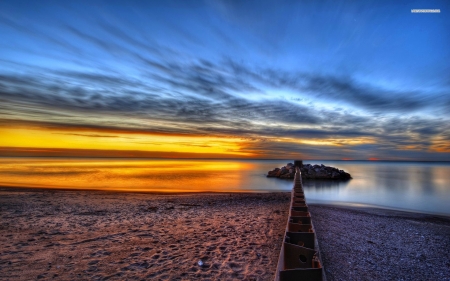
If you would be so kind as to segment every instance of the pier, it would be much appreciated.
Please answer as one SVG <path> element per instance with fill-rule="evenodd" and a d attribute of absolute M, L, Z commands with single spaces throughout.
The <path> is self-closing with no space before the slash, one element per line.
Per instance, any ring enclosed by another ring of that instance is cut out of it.
<path fill-rule="evenodd" d="M 293 187 L 291 193 L 291 198 L 288 218 L 286 228 L 278 262 L 277 268 L 274 280 L 279 281 L 303 280 L 314 281 L 326 281 L 325 276 L 320 258 L 320 254 L 318 244 L 316 239 L 315 232 L 304 194 L 300 169 L 302 165 L 302 161 L 296 159 L 295 164 L 295 173 Z"/>

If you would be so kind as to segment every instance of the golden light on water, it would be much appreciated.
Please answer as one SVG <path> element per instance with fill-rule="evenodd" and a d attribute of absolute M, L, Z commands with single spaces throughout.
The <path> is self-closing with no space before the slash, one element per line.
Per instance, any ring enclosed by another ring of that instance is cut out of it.
<path fill-rule="evenodd" d="M 190 160 L 177 161 L 173 160 L 152 160 L 110 159 L 106 160 L 98 159 L 59 159 L 15 158 L 0 158 L 0 186 L 43 188 L 80 189 L 88 189 L 118 191 L 144 191 L 167 192 L 192 192 L 215 191 L 244 191 L 239 189 L 242 180 L 240 171 L 253 169 L 251 164 L 243 162 L 224 161 Z"/>

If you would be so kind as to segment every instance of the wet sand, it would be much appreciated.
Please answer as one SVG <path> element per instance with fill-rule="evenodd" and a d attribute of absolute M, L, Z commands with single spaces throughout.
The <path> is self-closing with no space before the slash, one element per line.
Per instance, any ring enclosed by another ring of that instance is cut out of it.
<path fill-rule="evenodd" d="M 272 280 L 274 275 L 287 219 L 290 193 L 242 194 L 191 194 L 165 195 L 87 191 L 64 191 L 9 189 L 2 188 L 0 192 L 0 280 Z"/>
<path fill-rule="evenodd" d="M 317 235 L 323 264 L 328 281 L 341 280 L 450 280 L 450 218 L 446 217 L 373 208 L 339 207 L 327 205 L 318 205 L 310 204 L 309 208 Z"/>

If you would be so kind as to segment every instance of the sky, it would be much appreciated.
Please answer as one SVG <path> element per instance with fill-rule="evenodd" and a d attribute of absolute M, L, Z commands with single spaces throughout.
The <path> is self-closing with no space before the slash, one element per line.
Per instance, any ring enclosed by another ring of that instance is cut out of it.
<path fill-rule="evenodd" d="M 385 160 L 450 161 L 450 1 L 444 1 L 171 1 L 40 1 L 2 0 L 0 7 L 0 156 L 59 156 L 223 158 Z M 411 9 L 440 9 L 440 13 L 411 13 Z"/>

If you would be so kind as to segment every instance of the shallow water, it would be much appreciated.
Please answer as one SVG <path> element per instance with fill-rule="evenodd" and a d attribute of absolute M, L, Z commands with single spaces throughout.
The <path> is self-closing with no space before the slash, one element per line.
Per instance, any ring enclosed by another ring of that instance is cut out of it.
<path fill-rule="evenodd" d="M 325 165 L 330 165 L 349 172 L 353 178 L 349 181 L 343 182 L 304 180 L 304 189 L 310 203 L 316 202 L 351 203 L 380 206 L 389 208 L 450 215 L 450 163 L 411 162 L 353 161 L 321 161 Z"/>
<path fill-rule="evenodd" d="M 79 159 L 57 158 L 0 158 L 0 185 L 6 186 L 58 188 L 134 191 L 179 192 L 255 192 L 288 191 L 292 188 L 292 181 L 264 177 L 268 171 L 286 164 L 288 160 L 187 160 L 133 159 Z M 304 188 L 308 202 L 370 204 L 384 207 L 450 215 L 450 163 L 409 162 L 375 162 L 353 161 L 304 161 L 304 163 L 330 165 L 349 172 L 354 179 L 345 182 L 304 180 Z"/>

